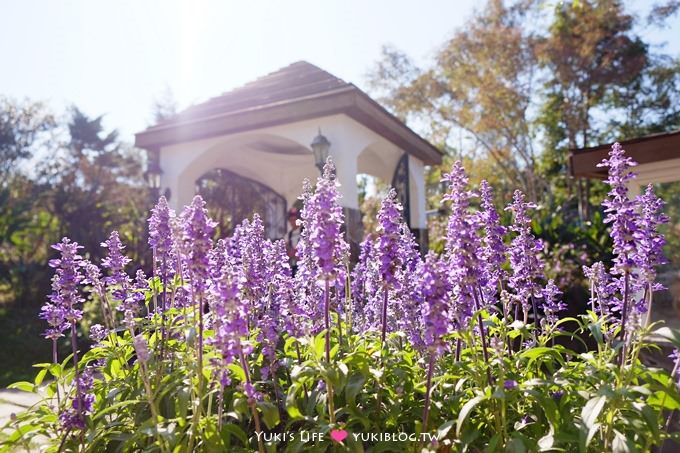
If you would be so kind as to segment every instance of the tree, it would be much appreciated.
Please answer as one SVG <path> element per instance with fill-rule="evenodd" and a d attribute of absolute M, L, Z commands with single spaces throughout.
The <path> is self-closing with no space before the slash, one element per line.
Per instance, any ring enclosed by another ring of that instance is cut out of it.
<path fill-rule="evenodd" d="M 588 186 L 574 192 L 568 173 L 568 149 L 589 146 L 613 139 L 621 140 L 635 134 L 677 127 L 679 118 L 680 75 L 678 61 L 667 55 L 653 53 L 638 32 L 639 18 L 630 13 L 625 3 L 614 0 L 587 0 L 551 3 L 528 0 L 509 1 L 489 0 L 482 10 L 478 12 L 437 51 L 433 62 L 428 68 L 418 68 L 405 54 L 388 46 L 369 77 L 370 84 L 385 105 L 399 117 L 421 130 L 436 144 L 460 157 L 488 157 L 493 173 L 501 175 L 509 186 L 520 186 L 532 200 L 564 207 L 569 212 L 580 201 L 582 218 L 587 218 Z M 678 8 L 678 1 L 669 1 L 652 6 L 646 20 L 654 27 L 661 27 Z M 463 136 L 472 139 L 472 146 L 461 144 L 461 130 Z"/>
<path fill-rule="evenodd" d="M 635 32 L 636 18 L 627 11 L 623 2 L 615 0 L 584 1 L 563 3 L 556 8 L 548 31 L 536 39 L 536 53 L 545 75 L 542 112 L 538 120 L 544 128 L 546 161 L 553 161 L 552 172 L 568 173 L 567 150 L 592 146 L 608 140 L 620 140 L 646 132 L 650 121 L 669 125 L 668 114 L 664 110 L 670 107 L 669 100 L 680 93 L 674 80 L 679 75 L 669 56 L 652 56 L 649 45 Z M 590 219 L 589 199 L 590 181 L 579 180 L 576 187 L 580 219 Z M 659 26 L 669 16 L 658 14 L 654 25 Z M 568 188 L 571 189 L 570 180 L 566 180 Z"/>
<path fill-rule="evenodd" d="M 382 57 L 370 78 L 371 86 L 381 94 L 381 100 L 401 118 L 423 127 L 427 135 L 440 145 L 455 148 L 455 134 L 461 129 L 491 158 L 494 166 L 513 185 L 519 185 L 535 200 L 541 191 L 542 181 L 536 175 L 537 155 L 531 109 L 537 81 L 537 63 L 530 29 L 526 25 L 527 15 L 532 12 L 533 2 L 526 1 L 507 6 L 500 0 L 492 0 L 468 22 L 463 30 L 458 31 L 440 49 L 431 68 L 422 70 L 414 66 L 407 56 L 392 48 L 384 48 Z"/>
<path fill-rule="evenodd" d="M 129 243 L 128 250 L 133 254 L 142 249 L 145 239 L 143 217 L 151 202 L 147 187 L 144 181 L 141 151 L 126 146 L 120 142 L 116 130 L 106 132 L 102 124 L 103 117 L 90 118 L 74 106 L 70 112 L 70 120 L 67 126 L 69 133 L 68 141 L 62 144 L 56 156 L 41 166 L 41 180 L 50 186 L 48 209 L 59 219 L 61 234 L 66 235 L 92 250 L 100 250 L 99 244 L 105 240 L 110 230 L 119 229 L 123 240 Z"/>
<path fill-rule="evenodd" d="M 0 96 L 0 186 L 7 185 L 7 179 L 19 171 L 17 165 L 21 162 L 32 157 L 40 143 L 56 126 L 54 118 L 42 103 L 25 101 L 21 102 Z"/>

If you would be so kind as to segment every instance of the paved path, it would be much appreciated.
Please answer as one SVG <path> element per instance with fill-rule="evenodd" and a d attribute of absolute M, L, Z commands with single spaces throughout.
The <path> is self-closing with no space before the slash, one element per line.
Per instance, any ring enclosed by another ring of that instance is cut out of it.
<path fill-rule="evenodd" d="M 13 413 L 19 413 L 29 408 L 40 400 L 42 396 L 14 389 L 0 389 L 0 431 L 2 431 L 3 426 L 9 421 Z M 40 444 L 40 439 L 34 439 L 33 445 Z M 25 451 L 21 448 L 13 450 L 17 453 Z M 30 451 L 35 451 L 32 447 Z"/>
<path fill-rule="evenodd" d="M 11 389 L 2 389 L 0 392 L 0 426 L 4 425 L 9 419 L 12 413 L 16 413 L 21 412 L 30 407 L 40 400 L 40 396 L 35 394 Z"/>
<path fill-rule="evenodd" d="M 35 394 L 13 389 L 0 389 L 0 428 L 8 422 L 12 413 L 19 413 L 26 410 L 39 401 L 41 397 Z"/>

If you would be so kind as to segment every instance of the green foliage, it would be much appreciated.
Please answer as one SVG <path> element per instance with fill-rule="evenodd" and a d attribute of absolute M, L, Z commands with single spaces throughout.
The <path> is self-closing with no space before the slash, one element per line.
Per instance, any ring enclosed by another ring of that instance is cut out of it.
<path fill-rule="evenodd" d="M 405 53 L 387 46 L 368 79 L 376 96 L 398 116 L 420 131 L 448 155 L 477 161 L 481 171 L 501 179 L 494 185 L 523 188 L 529 199 L 587 221 L 603 193 L 601 184 L 575 180 L 569 176 L 569 150 L 676 129 L 680 126 L 680 61 L 649 38 L 651 28 L 662 28 L 678 8 L 677 1 L 645 6 L 649 13 L 643 23 L 630 3 L 613 0 L 560 2 L 487 0 L 468 21 L 440 46 L 429 65 L 419 68 Z M 428 191 L 437 192 L 439 177 L 428 178 Z M 434 220 L 430 237 L 436 237 L 441 226 Z"/>
<path fill-rule="evenodd" d="M 0 98 L 0 224 L 0 319 L 5 347 L 0 348 L 0 361 L 4 364 L 0 373 L 0 386 L 30 373 L 30 357 L 45 360 L 49 357 L 49 348 L 37 340 L 36 314 L 49 289 L 51 272 L 46 262 L 53 256 L 50 246 L 67 233 L 94 251 L 93 259 L 99 259 L 100 243 L 107 238 L 104 232 L 117 228 L 128 247 L 127 252 L 143 265 L 146 261 L 146 228 L 145 215 L 151 199 L 141 173 L 143 168 L 140 152 L 120 142 L 115 131 L 105 131 L 100 117 L 92 119 L 76 108 L 70 110 L 66 124 L 58 123 L 43 104 Z"/>
<path fill-rule="evenodd" d="M 620 344 L 608 320 L 591 312 L 578 318 L 567 318 L 535 332 L 533 326 L 486 311 L 481 313 L 489 336 L 498 340 L 490 351 L 491 384 L 486 381 L 487 365 L 482 356 L 475 323 L 448 338 L 449 345 L 462 340 L 460 361 L 451 352 L 438 359 L 432 387 L 429 433 L 438 440 L 421 437 L 428 352 L 414 350 L 403 333 L 392 333 L 383 349 L 378 332 L 347 335 L 348 326 L 335 315 L 333 320 L 331 364 L 324 357 L 324 332 L 298 339 L 283 335 L 277 346 L 278 369 L 272 378 L 262 379 L 263 359 L 255 328 L 249 341 L 254 347 L 246 362 L 258 391 L 264 396 L 255 405 L 262 427 L 265 451 L 406 451 L 418 447 L 443 451 L 557 451 L 567 449 L 582 451 L 646 451 L 670 438 L 664 427 L 666 411 L 680 408 L 680 391 L 667 371 L 643 365 L 637 357 L 642 349 L 656 347 L 650 342 L 652 327 L 642 329 L 632 337 L 630 356 L 625 367 L 614 363 Z M 129 330 L 113 333 L 83 354 L 79 367 L 94 366 L 98 373 L 93 390 L 96 400 L 83 432 L 65 432 L 57 418 L 74 392 L 74 373 L 69 355 L 60 363 L 36 364 L 36 379 L 14 383 L 11 388 L 46 395 L 40 403 L 10 421 L 2 430 L 1 452 L 38 442 L 45 443 L 48 451 L 223 451 L 244 452 L 258 449 L 254 415 L 242 388 L 247 374 L 239 363 L 229 365 L 232 383 L 225 388 L 220 402 L 218 381 L 211 379 L 217 365 L 207 361 L 204 370 L 196 370 L 196 342 L 192 340 L 194 325 L 193 310 L 172 308 L 163 319 L 160 314 L 136 321 L 153 354 L 143 366 L 137 359 Z M 583 335 L 590 331 L 597 346 L 593 352 L 578 353 L 556 342 L 563 336 Z M 680 331 L 664 328 L 655 330 L 654 335 L 680 347 Z M 402 433 L 405 437 L 382 440 L 360 437 L 362 433 Z M 342 428 L 350 434 L 341 445 L 330 439 L 329 431 Z M 535 345 L 508 352 L 507 342 L 524 343 L 538 335 Z M 206 330 L 205 358 L 215 357 L 210 341 L 213 332 Z M 198 373 L 207 377 L 209 385 L 200 391 Z M 332 388 L 334 414 L 328 414 Z"/>

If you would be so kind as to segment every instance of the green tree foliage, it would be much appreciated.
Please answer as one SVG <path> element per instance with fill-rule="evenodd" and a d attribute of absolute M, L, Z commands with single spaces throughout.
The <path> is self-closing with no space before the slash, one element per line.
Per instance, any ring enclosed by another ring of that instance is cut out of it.
<path fill-rule="evenodd" d="M 398 116 L 426 135 L 452 158 L 463 158 L 473 174 L 488 174 L 497 187 L 519 187 L 542 206 L 544 239 L 556 246 L 571 241 L 586 243 L 591 235 L 602 236 L 591 228 L 605 228 L 590 207 L 599 204 L 604 192 L 602 184 L 569 178 L 568 150 L 680 127 L 680 61 L 641 37 L 642 27 L 660 28 L 678 10 L 680 3 L 674 0 L 647 6 L 646 17 L 633 15 L 631 3 L 612 0 L 588 0 L 565 2 L 489 0 L 439 48 L 428 66 L 419 68 L 406 54 L 387 46 L 369 77 L 370 85 L 386 106 Z M 433 201 L 440 197 L 438 169 L 432 168 L 428 177 L 428 193 Z M 430 237 L 436 237 L 442 223 L 432 216 Z M 583 231 L 583 237 L 573 238 L 578 231 Z M 559 212 L 560 222 L 551 220 Z M 510 190 L 499 194 L 507 199 Z M 576 223 L 581 230 L 571 228 Z"/>
<path fill-rule="evenodd" d="M 556 8 L 551 24 L 546 33 L 536 40 L 536 51 L 540 67 L 546 70 L 543 87 L 541 113 L 538 119 L 544 137 L 543 173 L 550 178 L 561 203 L 574 191 L 571 180 L 563 177 L 568 171 L 568 150 L 596 145 L 607 141 L 620 140 L 679 127 L 678 107 L 674 104 L 680 95 L 680 74 L 677 61 L 667 55 L 654 54 L 650 45 L 639 36 L 635 17 L 629 12 L 623 2 L 612 0 L 584 1 Z M 590 219 L 590 208 L 602 195 L 602 188 L 599 184 L 591 196 L 590 181 L 577 181 L 575 191 L 581 219 Z M 666 15 L 656 14 L 651 25 L 660 27 L 668 14 L 666 10 Z"/>
<path fill-rule="evenodd" d="M 55 126 L 55 121 L 52 115 L 47 112 L 46 108 L 43 104 L 28 101 L 20 102 L 0 96 L 0 186 L 6 186 L 13 173 L 16 164 L 31 157 L 36 148 L 39 144 Z"/>
<path fill-rule="evenodd" d="M 46 263 L 55 255 L 50 246 L 68 233 L 95 250 L 87 256 L 98 263 L 102 253 L 99 244 L 106 238 L 104 232 L 117 228 L 128 245 L 127 251 L 145 266 L 149 258 L 142 252 L 146 247 L 145 215 L 152 201 L 143 179 L 143 165 L 140 152 L 121 142 L 115 131 L 105 131 L 101 117 L 90 118 L 75 107 L 70 110 L 65 122 L 58 122 L 43 104 L 2 98 L 0 102 L 0 329 L 3 333 L 3 346 L 0 350 L 0 362 L 6 364 L 0 373 L 0 385 L 18 377 L 17 373 L 30 371 L 30 360 L 49 357 L 49 349 L 33 341 L 34 335 L 39 335 L 41 329 L 35 321 L 36 314 L 49 290 L 51 270 Z"/>
<path fill-rule="evenodd" d="M 560 2 L 490 0 L 468 22 L 440 47 L 429 67 L 419 68 L 403 52 L 387 46 L 368 79 L 372 87 L 393 112 L 425 133 L 444 149 L 487 157 L 491 172 L 500 175 L 512 186 L 520 186 L 532 199 L 549 204 L 571 204 L 572 188 L 567 176 L 568 149 L 678 127 L 678 97 L 680 93 L 680 73 L 677 59 L 653 52 L 651 44 L 643 40 L 639 32 L 641 19 L 632 14 L 627 3 L 613 0 Z M 650 7 L 646 27 L 661 27 L 679 6 L 672 1 Z M 473 141 L 464 145 L 457 139 L 461 134 Z"/>
<path fill-rule="evenodd" d="M 533 94 L 536 88 L 536 58 L 530 33 L 526 27 L 526 17 L 530 10 L 525 4 L 519 4 L 508 7 L 501 0 L 493 0 L 438 50 L 433 66 L 426 69 L 417 68 L 406 55 L 393 48 L 383 48 L 383 56 L 370 78 L 371 85 L 382 97 L 382 101 L 402 119 L 410 120 L 425 130 L 435 143 L 451 145 L 460 129 L 473 138 L 476 146 L 491 158 L 493 167 L 515 186 L 519 186 L 535 200 L 542 185 L 535 172 L 537 153 L 534 145 L 531 112 Z"/>
<path fill-rule="evenodd" d="M 60 237 L 68 233 L 82 243 L 95 247 L 107 238 L 103 231 L 110 229 L 119 229 L 122 237 L 132 246 L 134 255 L 145 240 L 144 229 L 130 223 L 130 219 L 142 219 L 144 210 L 151 201 L 143 177 L 143 165 L 139 151 L 131 149 L 119 141 L 116 131 L 106 132 L 102 124 L 102 117 L 90 118 L 75 107 L 71 109 L 68 126 L 68 141 L 60 145 L 52 159 L 45 160 L 38 166 L 39 180 L 48 187 L 46 209 L 59 220 Z"/>

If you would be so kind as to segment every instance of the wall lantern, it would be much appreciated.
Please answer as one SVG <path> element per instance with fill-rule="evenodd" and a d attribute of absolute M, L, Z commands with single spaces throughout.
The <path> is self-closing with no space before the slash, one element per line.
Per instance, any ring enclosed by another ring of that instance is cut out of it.
<path fill-rule="evenodd" d="M 163 172 L 157 160 L 155 159 L 151 159 L 148 165 L 145 175 L 149 186 L 152 190 L 153 195 L 157 198 L 160 193 L 161 177 Z"/>
<path fill-rule="evenodd" d="M 321 134 L 321 130 L 319 128 L 319 133 L 313 140 L 310 146 L 311 146 L 314 156 L 315 160 L 315 164 L 321 173 L 323 173 L 323 169 L 327 159 L 329 155 L 329 150 L 331 143 L 325 136 Z"/>

